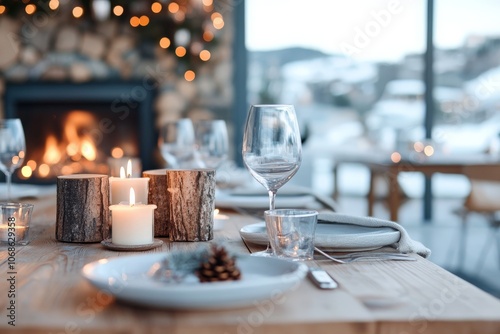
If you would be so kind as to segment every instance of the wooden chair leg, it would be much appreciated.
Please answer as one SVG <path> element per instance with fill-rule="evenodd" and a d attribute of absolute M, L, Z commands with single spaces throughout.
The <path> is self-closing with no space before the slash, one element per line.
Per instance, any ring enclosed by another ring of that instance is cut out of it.
<path fill-rule="evenodd" d="M 464 262 L 466 254 L 466 243 L 467 221 L 467 213 L 462 213 L 462 218 L 460 232 L 459 238 L 458 261 L 458 269 L 461 270 L 463 269 Z"/>
<path fill-rule="evenodd" d="M 498 265 L 500 269 L 500 233 L 497 232 L 500 230 L 500 222 L 498 221 L 496 222 L 495 223 L 495 229 L 494 234 L 496 238 L 496 242 L 498 254 Z"/>
<path fill-rule="evenodd" d="M 496 237 L 496 233 L 497 227 L 494 222 L 490 222 L 490 231 L 489 236 L 483 246 L 480 252 L 480 253 L 476 266 L 476 271 L 478 274 L 481 270 L 488 255 L 488 251 L 492 244 L 493 243 L 495 243 L 495 239 L 499 249 L 499 256 L 500 254 L 500 240 Z"/>

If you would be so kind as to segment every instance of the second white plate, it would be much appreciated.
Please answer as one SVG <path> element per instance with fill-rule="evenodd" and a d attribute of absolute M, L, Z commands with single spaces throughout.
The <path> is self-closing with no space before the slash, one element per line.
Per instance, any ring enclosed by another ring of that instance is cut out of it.
<path fill-rule="evenodd" d="M 318 224 L 316 229 L 315 238 L 315 246 L 328 250 L 343 252 L 371 250 L 393 244 L 400 239 L 400 232 L 388 227 L 373 228 L 355 225 L 343 224 Z M 240 236 L 246 241 L 262 245 L 266 245 L 268 241 L 265 224 L 266 223 L 262 222 L 245 226 L 240 231 Z"/>
<path fill-rule="evenodd" d="M 238 191 L 231 191 L 217 190 L 216 193 L 215 203 L 216 207 L 225 208 L 239 207 L 242 208 L 260 208 L 267 209 L 269 206 L 269 198 L 267 194 L 260 192 L 253 193 L 249 190 L 247 193 Z M 314 204 L 316 200 L 312 195 L 301 193 L 296 194 L 283 192 L 278 194 L 276 197 L 276 207 L 279 208 L 304 207 Z"/>

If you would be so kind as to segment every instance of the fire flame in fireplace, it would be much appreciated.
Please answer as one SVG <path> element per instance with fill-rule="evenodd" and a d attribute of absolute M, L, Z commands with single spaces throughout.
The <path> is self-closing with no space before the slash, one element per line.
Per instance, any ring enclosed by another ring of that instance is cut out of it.
<path fill-rule="evenodd" d="M 43 152 L 39 156 L 38 162 L 32 160 L 28 161 L 29 170 L 22 171 L 22 175 L 27 179 L 37 170 L 36 176 L 43 178 L 51 177 L 61 175 L 86 172 L 105 173 L 109 170 L 107 164 L 99 161 L 104 159 L 103 152 L 99 152 L 96 144 L 92 136 L 92 130 L 98 128 L 98 123 L 94 115 L 90 112 L 78 110 L 69 111 L 63 121 L 63 129 L 62 133 L 51 133 L 46 138 Z"/>
<path fill-rule="evenodd" d="M 59 163 L 63 159 L 69 158 L 72 161 L 78 162 L 83 158 L 89 161 L 95 161 L 97 157 L 97 149 L 91 136 L 86 132 L 96 126 L 94 118 L 90 113 L 83 111 L 71 111 L 67 116 L 64 126 L 64 139 L 59 143 L 54 133 L 46 137 L 45 150 L 43 157 L 43 162 L 47 164 L 52 165 Z"/>

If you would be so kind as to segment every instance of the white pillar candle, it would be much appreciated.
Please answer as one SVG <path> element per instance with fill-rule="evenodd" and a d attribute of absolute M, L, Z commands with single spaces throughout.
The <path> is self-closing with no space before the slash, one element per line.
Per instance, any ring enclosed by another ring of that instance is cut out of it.
<path fill-rule="evenodd" d="M 157 205 L 135 204 L 134 192 L 133 188 L 130 188 L 130 202 L 125 204 L 112 205 L 108 208 L 111 210 L 112 224 L 112 243 L 119 245 L 144 245 L 153 243 L 154 227 L 154 211 Z"/>
<path fill-rule="evenodd" d="M 122 166 L 120 173 L 120 177 L 109 177 L 110 189 L 110 204 L 118 204 L 122 202 L 128 202 L 129 196 L 129 189 L 132 188 L 134 189 L 136 195 L 136 199 L 137 203 L 147 204 L 148 202 L 149 178 L 143 177 L 138 178 L 134 178 L 130 177 L 132 173 L 131 161 L 129 159 L 127 169 L 127 176 Z"/>

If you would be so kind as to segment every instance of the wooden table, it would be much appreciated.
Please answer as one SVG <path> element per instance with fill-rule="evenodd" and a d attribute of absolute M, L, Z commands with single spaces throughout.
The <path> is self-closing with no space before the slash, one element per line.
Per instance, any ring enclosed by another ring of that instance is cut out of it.
<path fill-rule="evenodd" d="M 373 216 L 373 208 L 375 201 L 375 183 L 377 176 L 382 176 L 387 179 L 388 185 L 388 201 L 391 221 L 398 221 L 398 213 L 400 202 L 400 194 L 398 180 L 399 173 L 410 172 L 419 172 L 429 177 L 436 173 L 453 174 L 459 174 L 478 179 L 489 180 L 500 180 L 500 162 L 499 158 L 487 154 L 469 155 L 436 155 L 429 157 L 425 157 L 420 154 L 416 154 L 405 156 L 398 162 L 393 162 L 389 152 L 383 152 L 374 151 L 370 152 L 358 152 L 340 153 L 335 155 L 334 178 L 334 197 L 338 196 L 338 166 L 344 163 L 358 163 L 367 166 L 370 171 L 370 182 L 368 196 L 368 215 Z M 431 199 L 424 199 L 424 219 L 431 219 Z"/>
<path fill-rule="evenodd" d="M 274 333 L 437 333 L 441 334 L 452 333 L 500 333 L 500 301 L 425 259 L 415 256 L 419 260 L 408 262 L 363 262 L 347 264 L 336 264 L 322 258 L 308 264 L 326 269 L 341 285 L 338 289 L 330 291 L 320 290 L 307 280 L 281 298 L 278 303 L 262 302 L 246 308 L 212 311 L 174 311 L 141 308 L 118 303 L 85 281 L 81 275 L 81 269 L 87 263 L 103 258 L 128 256 L 132 253 L 108 251 L 99 244 L 82 244 L 62 243 L 55 241 L 55 196 L 48 196 L 34 201 L 35 209 L 32 224 L 32 242 L 26 246 L 17 246 L 13 257 L 15 274 L 9 275 L 7 247 L 2 245 L 0 257 L 2 277 L 0 281 L 0 333 L 37 333 Z M 223 230 L 215 232 L 215 240 L 224 241 L 243 252 L 262 250 L 259 246 L 243 244 L 238 232 L 243 225 L 256 222 L 253 218 L 229 212 L 230 217 Z M 167 243 L 162 247 L 148 252 L 166 252 L 172 249 L 197 247 L 197 243 Z M 11 299 L 16 301 L 15 327 L 9 326 L 6 311 Z M 15 300 L 8 297 L 9 276 L 15 276 Z"/>

